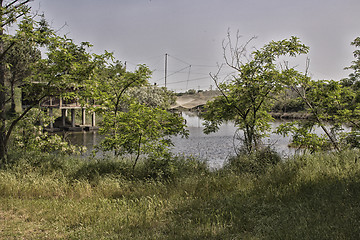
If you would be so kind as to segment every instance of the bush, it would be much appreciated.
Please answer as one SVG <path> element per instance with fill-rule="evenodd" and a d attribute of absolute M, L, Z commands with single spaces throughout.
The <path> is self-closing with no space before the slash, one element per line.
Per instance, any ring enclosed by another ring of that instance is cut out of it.
<path fill-rule="evenodd" d="M 297 112 L 304 111 L 306 110 L 306 106 L 304 102 L 297 98 L 293 98 L 291 99 L 283 100 L 276 102 L 272 109 L 273 112 Z"/>
<path fill-rule="evenodd" d="M 145 161 L 144 166 L 145 171 L 147 177 L 152 179 L 173 180 L 179 177 L 193 175 L 198 174 L 207 173 L 209 169 L 206 162 L 200 160 L 192 157 L 179 156 L 175 156 L 171 153 L 167 153 L 167 154 L 160 157 L 151 156 Z"/>
<path fill-rule="evenodd" d="M 191 95 L 196 93 L 196 90 L 194 89 L 190 89 L 186 91 L 186 93 Z"/>
<path fill-rule="evenodd" d="M 268 147 L 258 150 L 251 154 L 246 154 L 245 152 L 241 152 L 238 156 L 230 157 L 224 167 L 225 170 L 229 170 L 239 174 L 246 173 L 256 174 L 258 175 L 262 174 L 266 172 L 268 168 L 275 165 L 281 161 L 281 156 L 274 150 L 269 147 Z"/>

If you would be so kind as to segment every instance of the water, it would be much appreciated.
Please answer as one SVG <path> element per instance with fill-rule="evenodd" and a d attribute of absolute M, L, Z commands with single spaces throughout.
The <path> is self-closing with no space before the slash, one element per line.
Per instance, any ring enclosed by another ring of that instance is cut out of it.
<path fill-rule="evenodd" d="M 187 112 L 182 114 L 187 122 L 188 129 L 190 134 L 188 139 L 179 137 L 174 137 L 173 140 L 175 147 L 171 150 L 175 153 L 196 156 L 208 161 L 210 167 L 218 168 L 222 166 L 225 161 L 231 156 L 237 155 L 234 147 L 239 145 L 239 141 L 234 138 L 236 128 L 233 123 L 229 122 L 222 125 L 216 133 L 212 133 L 207 135 L 203 133 L 204 127 L 203 122 L 195 113 Z M 294 154 L 295 150 L 288 147 L 290 141 L 290 137 L 283 137 L 275 134 L 271 134 L 268 138 L 264 139 L 264 144 L 273 146 L 278 152 L 284 156 Z M 272 128 L 274 129 L 282 123 L 282 121 L 272 122 Z"/>
<path fill-rule="evenodd" d="M 231 156 L 236 154 L 234 148 L 234 147 L 240 143 L 234 139 L 234 133 L 237 131 L 232 122 L 225 123 L 221 126 L 218 132 L 207 135 L 203 133 L 204 126 L 203 125 L 204 122 L 194 113 L 190 112 L 186 112 L 182 114 L 186 120 L 189 132 L 189 138 L 174 137 L 172 138 L 174 145 L 171 150 L 173 153 L 178 154 L 190 155 L 198 157 L 207 161 L 210 167 L 215 168 L 221 167 L 226 160 Z M 93 150 L 95 145 L 101 142 L 104 137 L 96 132 L 76 132 L 74 133 L 66 133 L 66 138 L 73 144 L 86 146 L 89 154 Z M 272 133 L 269 138 L 265 139 L 263 143 L 273 146 L 277 151 L 283 155 L 289 155 L 294 153 L 294 150 L 287 147 L 291 138 L 287 137 L 283 137 Z M 275 122 L 271 124 L 273 129 L 283 122 Z"/>

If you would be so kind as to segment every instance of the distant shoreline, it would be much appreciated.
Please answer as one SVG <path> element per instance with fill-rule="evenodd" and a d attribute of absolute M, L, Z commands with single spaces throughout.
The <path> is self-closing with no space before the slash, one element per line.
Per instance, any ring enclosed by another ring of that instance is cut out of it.
<path fill-rule="evenodd" d="M 308 119 L 311 115 L 311 114 L 304 112 L 270 112 L 271 116 L 276 119 Z"/>

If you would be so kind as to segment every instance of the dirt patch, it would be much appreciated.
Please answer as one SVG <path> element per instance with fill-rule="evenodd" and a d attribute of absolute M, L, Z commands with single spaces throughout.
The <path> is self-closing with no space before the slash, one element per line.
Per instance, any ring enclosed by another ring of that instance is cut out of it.
<path fill-rule="evenodd" d="M 215 97 L 220 95 L 220 91 L 203 91 L 205 92 L 201 92 L 193 94 L 186 94 L 177 97 L 175 105 L 171 106 L 172 109 L 180 108 L 189 109 L 195 108 L 199 106 L 205 105 L 208 101 L 210 101 L 215 98 Z"/>

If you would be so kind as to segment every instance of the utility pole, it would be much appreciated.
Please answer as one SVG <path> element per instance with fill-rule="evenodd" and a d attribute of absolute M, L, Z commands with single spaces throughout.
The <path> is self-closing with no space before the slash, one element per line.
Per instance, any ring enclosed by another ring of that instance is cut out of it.
<path fill-rule="evenodd" d="M 164 76 L 165 82 L 165 88 L 167 84 L 167 59 L 168 55 L 166 52 L 165 57 L 165 78 Z"/>

